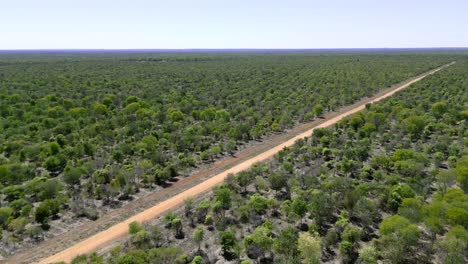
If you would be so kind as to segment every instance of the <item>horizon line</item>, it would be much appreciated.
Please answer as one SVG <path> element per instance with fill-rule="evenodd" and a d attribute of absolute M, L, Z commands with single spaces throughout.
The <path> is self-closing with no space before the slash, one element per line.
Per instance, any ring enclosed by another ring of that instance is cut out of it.
<path fill-rule="evenodd" d="M 448 49 L 468 49 L 468 47 L 458 46 L 449 46 L 445 47 L 367 47 L 351 48 L 347 47 L 339 48 L 24 48 L 0 49 L 0 52 L 5 51 L 304 51 L 311 50 L 309 51 L 318 50 L 428 50 L 435 49 L 439 50 Z"/>

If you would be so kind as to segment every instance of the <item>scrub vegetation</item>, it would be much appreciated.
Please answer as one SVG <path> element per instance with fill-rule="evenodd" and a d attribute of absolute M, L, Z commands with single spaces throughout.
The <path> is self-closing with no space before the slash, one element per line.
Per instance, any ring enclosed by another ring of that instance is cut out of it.
<path fill-rule="evenodd" d="M 90 261 L 96 263 L 320 263 L 467 263 L 468 238 L 468 154 L 467 150 L 468 92 L 467 59 L 461 59 L 455 64 L 378 103 L 368 105 L 364 111 L 357 113 L 329 128 L 316 130 L 310 138 L 297 141 L 295 145 L 282 151 L 271 160 L 257 164 L 247 171 L 229 177 L 224 184 L 214 189 L 212 194 L 197 200 L 187 200 L 182 210 L 168 214 L 153 224 L 143 226 L 136 223 L 131 225 L 127 243 L 114 249 L 103 258 L 96 255 L 76 257 L 75 264 Z"/>
<path fill-rule="evenodd" d="M 123 248 L 113 250 L 106 260 L 111 263 L 213 263 L 217 261 L 242 261 L 248 263 L 314 263 L 338 258 L 344 262 L 374 263 L 378 259 L 402 263 L 437 260 L 448 263 L 463 263 L 466 254 L 468 217 L 465 193 L 468 189 L 466 146 L 467 93 L 466 60 L 454 54 L 421 52 L 321 53 L 308 52 L 258 53 L 194 53 L 178 54 L 160 53 L 0 54 L 0 230 L 3 252 L 12 253 L 26 243 L 37 243 L 54 235 L 53 230 L 73 228 L 83 218 L 92 220 L 138 197 L 140 193 L 156 192 L 169 185 L 174 178 L 187 176 L 197 167 L 236 152 L 241 145 L 287 129 L 374 94 L 384 88 L 456 59 L 458 63 L 381 103 L 376 104 L 328 129 L 320 129 L 310 138 L 282 151 L 272 161 L 259 164 L 247 171 L 231 177 L 204 201 L 186 201 L 184 214 L 167 214 L 164 225 L 143 226 L 135 222 L 128 228 L 132 238 Z M 103 262 L 102 256 L 79 256 L 74 262 Z"/>

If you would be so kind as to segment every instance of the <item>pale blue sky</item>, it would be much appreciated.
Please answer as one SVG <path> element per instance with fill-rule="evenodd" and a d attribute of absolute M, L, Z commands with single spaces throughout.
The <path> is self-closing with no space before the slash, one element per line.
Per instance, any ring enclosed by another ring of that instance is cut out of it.
<path fill-rule="evenodd" d="M 151 49 L 218 48 L 341 48 L 426 47 L 468 47 L 468 0 L 310 0 L 238 0 L 234 1 L 214 0 L 170 0 L 164 1 L 152 0 L 0 0 L 0 49 Z"/>

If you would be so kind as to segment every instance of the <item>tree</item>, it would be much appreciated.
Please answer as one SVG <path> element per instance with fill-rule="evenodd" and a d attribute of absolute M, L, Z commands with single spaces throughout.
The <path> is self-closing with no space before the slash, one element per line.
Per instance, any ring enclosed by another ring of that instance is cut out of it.
<path fill-rule="evenodd" d="M 184 200 L 184 209 L 185 215 L 190 221 L 191 226 L 194 227 L 195 223 L 194 222 L 194 214 L 193 210 L 194 206 L 193 204 L 194 202 L 193 198 L 188 198 Z"/>
<path fill-rule="evenodd" d="M 352 128 L 356 131 L 362 126 L 364 125 L 365 121 L 361 113 L 357 113 L 359 114 L 354 114 L 350 119 L 349 123 Z"/>
<path fill-rule="evenodd" d="M 438 118 L 442 117 L 443 114 L 447 111 L 448 107 L 447 102 L 437 102 L 433 104 L 431 108 L 434 115 L 435 116 Z"/>
<path fill-rule="evenodd" d="M 300 233 L 297 242 L 298 246 L 298 250 L 303 261 L 308 264 L 316 264 L 320 263 L 321 253 L 321 239 L 318 237 L 309 233 Z"/>
<path fill-rule="evenodd" d="M 426 119 L 420 116 L 411 116 L 402 121 L 403 127 L 403 128 L 406 132 L 410 134 L 411 137 L 416 139 L 420 137 L 424 128 L 426 124 Z"/>
<path fill-rule="evenodd" d="M 204 264 L 205 262 L 205 260 L 200 256 L 195 256 L 191 263 L 192 264 Z"/>
<path fill-rule="evenodd" d="M 66 160 L 62 157 L 58 155 L 59 156 L 51 156 L 46 159 L 44 163 L 44 167 L 49 171 L 55 173 L 63 169 L 66 163 Z"/>
<path fill-rule="evenodd" d="M 437 246 L 437 250 L 438 256 L 442 259 L 443 263 L 448 263 L 452 264 L 465 263 L 465 258 L 468 247 L 468 232 L 461 226 L 454 226 L 448 231 L 442 239 L 438 241 Z"/>
<path fill-rule="evenodd" d="M 130 250 L 123 255 L 118 257 L 117 261 L 115 262 L 118 264 L 122 264 L 135 263 L 140 264 L 147 263 L 146 258 L 147 260 L 147 256 L 146 253 L 142 250 Z"/>
<path fill-rule="evenodd" d="M 313 109 L 313 111 L 316 117 L 318 117 L 322 115 L 324 110 L 323 106 L 320 104 L 316 104 Z"/>
<path fill-rule="evenodd" d="M 348 225 L 344 230 L 344 231 L 342 234 L 342 240 L 348 241 L 352 243 L 355 243 L 360 241 L 362 233 L 360 229 L 354 226 L 350 225 Z"/>
<path fill-rule="evenodd" d="M 343 240 L 339 245 L 339 250 L 342 257 L 343 264 L 344 263 L 352 263 L 354 257 L 353 256 L 353 243 L 349 241 Z"/>
<path fill-rule="evenodd" d="M 138 222 L 136 221 L 134 221 L 129 224 L 129 234 L 132 234 L 133 235 L 143 230 L 143 226 Z"/>
<path fill-rule="evenodd" d="M 198 248 L 198 252 L 200 252 L 201 246 L 201 244 L 204 238 L 204 229 L 202 227 L 198 227 L 194 229 L 192 236 L 193 241 L 197 244 Z"/>
<path fill-rule="evenodd" d="M 444 171 L 439 171 L 439 173 L 437 175 L 437 183 L 440 191 L 444 194 L 446 193 L 448 188 L 449 188 L 455 183 L 457 176 L 455 171 L 453 170 L 442 170 Z"/>
<path fill-rule="evenodd" d="M 388 207 L 392 210 L 396 211 L 402 202 L 404 198 L 411 198 L 415 197 L 416 193 L 415 192 L 409 185 L 405 184 L 399 184 L 392 187 L 387 203 Z"/>
<path fill-rule="evenodd" d="M 377 264 L 378 256 L 378 252 L 376 248 L 372 245 L 366 245 L 359 249 L 359 257 L 357 263 L 364 264 Z"/>
<path fill-rule="evenodd" d="M 220 232 L 220 243 L 222 247 L 223 252 L 225 253 L 229 252 L 234 249 L 234 248 L 237 244 L 237 241 L 236 241 L 234 232 L 231 230 L 228 230 Z"/>
<path fill-rule="evenodd" d="M 175 233 L 175 237 L 178 239 L 180 239 L 184 237 L 182 222 L 180 218 L 174 218 L 172 221 L 171 226 Z"/>
<path fill-rule="evenodd" d="M 141 247 L 148 244 L 149 239 L 149 235 L 147 231 L 143 229 L 131 235 L 131 242 Z"/>
<path fill-rule="evenodd" d="M 468 156 L 464 156 L 457 161 L 455 170 L 457 174 L 457 180 L 460 186 L 465 192 L 466 193 L 468 193 Z"/>
<path fill-rule="evenodd" d="M 268 201 L 265 197 L 255 193 L 249 197 L 248 205 L 252 210 L 261 215 L 265 213 L 269 206 Z"/>
<path fill-rule="evenodd" d="M 307 211 L 307 205 L 302 198 L 298 197 L 293 200 L 291 204 L 291 209 L 292 213 L 298 217 L 302 222 L 302 220 L 305 215 Z"/>
<path fill-rule="evenodd" d="M 88 259 L 87 255 L 79 255 L 75 257 L 74 257 L 71 262 L 71 264 L 86 264 L 88 263 Z"/>
<path fill-rule="evenodd" d="M 214 190 L 215 199 L 220 202 L 223 209 L 226 210 L 230 208 L 231 204 L 231 191 L 227 188 L 228 187 L 224 185 L 220 187 L 219 187 Z"/>
<path fill-rule="evenodd" d="M 205 220 L 207 214 L 210 207 L 210 202 L 207 200 L 203 200 L 198 204 L 197 209 L 197 213 L 198 221 L 199 223 L 203 223 Z"/>
<path fill-rule="evenodd" d="M 246 171 L 242 171 L 236 175 L 236 178 L 239 185 L 242 189 L 242 193 L 246 193 L 247 191 L 247 186 L 251 184 L 254 178 L 254 175 Z"/>
<path fill-rule="evenodd" d="M 403 199 L 401 204 L 399 208 L 398 209 L 398 214 L 402 216 L 415 223 L 419 222 L 421 220 L 422 216 L 421 211 L 422 203 L 419 199 L 413 198 L 406 198 L 404 199 Z"/>
<path fill-rule="evenodd" d="M 18 235 L 22 234 L 25 230 L 25 228 L 29 221 L 25 218 L 23 217 L 19 217 L 17 218 L 12 220 L 8 225 L 8 229 L 14 233 Z"/>
<path fill-rule="evenodd" d="M 3 184 L 10 182 L 8 181 L 11 181 L 10 176 L 11 178 L 11 170 L 9 166 L 5 165 L 0 165 L 0 183 L 4 183 Z"/>
<path fill-rule="evenodd" d="M 379 239 L 379 249 L 383 257 L 393 263 L 401 263 L 406 261 L 413 256 L 412 251 L 413 253 L 414 246 L 418 243 L 420 232 L 417 226 L 413 224 L 411 224 L 409 220 L 399 215 L 394 215 L 383 220 L 380 226 L 379 231 L 381 235 Z"/>
<path fill-rule="evenodd" d="M 187 257 L 179 247 L 160 247 L 158 248 L 153 248 L 149 250 L 148 249 L 147 258 L 152 261 L 150 262 L 153 263 L 171 263 L 177 264 L 188 263 L 190 259 L 187 259 Z M 135 263 L 133 262 L 128 262 L 131 263 Z M 146 263 L 148 262 L 143 262 Z"/>
<path fill-rule="evenodd" d="M 281 173 L 275 172 L 273 172 L 269 174 L 268 178 L 272 189 L 276 191 L 280 191 L 282 189 L 287 186 L 287 179 L 285 175 Z"/>
<path fill-rule="evenodd" d="M 185 216 L 187 216 L 187 217 L 191 215 L 192 215 L 193 211 L 192 213 L 193 207 L 193 202 L 194 202 L 193 198 L 189 197 L 184 200 L 184 206 Z"/>
<path fill-rule="evenodd" d="M 44 203 L 42 203 L 36 208 L 35 213 L 35 218 L 36 222 L 40 223 L 43 227 L 43 228 L 47 227 L 47 224 L 49 220 L 50 215 L 50 211 L 46 204 Z"/>
<path fill-rule="evenodd" d="M 308 198 L 309 202 L 309 211 L 314 218 L 315 222 L 321 231 L 323 231 L 325 226 L 330 219 L 332 219 L 334 211 L 334 205 L 329 194 L 319 190 L 312 190 L 310 193 Z"/>
<path fill-rule="evenodd" d="M 79 168 L 73 167 L 70 168 L 66 167 L 63 174 L 63 179 L 70 189 L 74 190 L 74 188 L 75 186 L 80 184 L 81 180 L 81 177 L 84 173 L 83 169 Z"/>
<path fill-rule="evenodd" d="M 467 242 L 461 239 L 455 237 L 447 236 L 441 240 L 437 243 L 439 254 L 443 260 L 443 263 L 452 264 L 461 264 L 466 263 L 465 258 L 467 247 Z"/>
<path fill-rule="evenodd" d="M 97 103 L 93 105 L 93 111 L 95 115 L 95 117 L 101 117 L 107 115 L 108 111 L 107 106 L 103 104 Z"/>
<path fill-rule="evenodd" d="M 156 247 L 160 247 L 164 241 L 164 237 L 162 232 L 160 228 L 156 225 L 152 225 L 147 228 L 148 230 L 148 238 L 151 244 L 151 246 Z"/>
<path fill-rule="evenodd" d="M 49 145 L 49 154 L 51 155 L 55 155 L 59 153 L 60 151 L 60 145 L 56 142 L 51 142 Z"/>
<path fill-rule="evenodd" d="M 247 236 L 246 236 L 245 240 L 244 240 L 248 251 L 250 247 L 255 247 L 260 250 L 263 254 L 264 257 L 270 251 L 273 244 L 273 239 L 271 233 L 272 232 L 271 227 L 271 223 L 267 222 L 266 222 L 260 226 L 257 227 L 251 235 Z"/>
<path fill-rule="evenodd" d="M 372 200 L 366 197 L 361 197 L 356 203 L 353 209 L 352 214 L 359 219 L 359 220 L 363 225 L 366 228 L 370 228 L 372 224 L 373 224 L 379 219 L 380 215 L 376 203 Z"/>
<path fill-rule="evenodd" d="M 351 225 L 347 225 L 342 234 L 342 241 L 339 246 L 340 252 L 343 258 L 343 262 L 346 263 L 351 263 L 355 261 L 358 255 L 357 254 L 356 250 L 358 247 L 358 242 L 360 241 L 361 237 L 361 230 L 358 228 Z"/>
<path fill-rule="evenodd" d="M 442 218 L 440 217 L 428 216 L 423 219 L 425 225 L 428 229 L 431 236 L 430 237 L 431 241 L 431 245 L 433 244 L 437 237 L 437 234 L 442 234 L 444 226 L 444 223 Z"/>
<path fill-rule="evenodd" d="M 277 238 L 275 240 L 274 238 L 273 248 L 277 253 L 284 256 L 286 261 L 287 262 L 291 262 L 294 257 L 298 255 L 297 243 L 298 237 L 299 236 L 296 228 L 290 226 L 285 229 L 281 230 Z"/>
<path fill-rule="evenodd" d="M 38 184 L 37 189 L 38 193 L 39 191 L 38 197 L 43 200 L 56 198 L 60 192 L 63 188 L 62 184 L 56 179 L 50 179 L 52 180 L 47 180 Z"/>
<path fill-rule="evenodd" d="M 11 221 L 11 217 L 13 213 L 13 209 L 9 207 L 1 207 L 0 210 L 0 228 L 2 227 L 6 227 L 9 223 Z"/>

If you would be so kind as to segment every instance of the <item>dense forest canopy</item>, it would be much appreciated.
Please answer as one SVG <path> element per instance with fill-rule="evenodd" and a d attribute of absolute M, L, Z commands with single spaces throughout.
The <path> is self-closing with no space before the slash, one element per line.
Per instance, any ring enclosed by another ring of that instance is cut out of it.
<path fill-rule="evenodd" d="M 143 189 L 156 192 L 175 176 L 188 175 L 193 168 L 225 155 L 233 154 L 241 144 L 313 119 L 327 112 L 352 103 L 363 97 L 372 95 L 389 86 L 454 60 L 463 60 L 463 54 L 444 52 L 355 52 L 338 52 L 160 53 L 35 53 L 20 54 L 0 53 L 0 228 L 6 251 L 11 253 L 25 241 L 32 243 L 44 239 L 43 234 L 61 220 L 83 217 L 93 219 L 130 199 Z M 352 118 L 349 123 L 356 133 L 323 132 L 324 136 L 308 155 L 327 163 L 330 167 L 344 169 L 347 176 L 359 173 L 375 145 L 367 137 L 395 127 L 383 124 L 394 106 L 390 103 L 385 109 L 376 111 L 370 123 L 365 116 Z M 417 111 L 402 109 L 398 115 L 405 117 L 401 133 L 409 133 L 415 141 L 422 131 L 445 129 L 442 123 L 431 124 L 423 113 L 431 110 L 436 121 L 444 120 L 449 108 L 455 123 L 466 118 L 466 83 L 455 83 L 454 78 L 463 81 L 463 75 L 457 71 L 454 77 L 439 78 L 441 93 L 421 94 L 423 102 L 441 101 L 434 106 L 426 105 Z M 428 157 L 412 154 L 419 163 L 398 160 L 398 172 L 407 177 L 426 169 Z M 282 191 L 288 181 L 282 178 L 284 173 L 272 173 L 268 178 L 275 193 Z M 268 210 L 262 199 L 270 201 L 273 197 L 262 198 L 261 193 L 250 198 L 253 205 L 259 203 L 258 213 Z M 438 151 L 441 164 L 450 156 L 457 161 L 463 149 L 452 155 Z M 293 158 L 281 167 L 293 174 Z M 332 146 L 345 143 L 350 145 L 349 153 Z M 315 223 L 321 235 L 327 224 Z M 307 181 L 315 182 L 319 174 L 314 173 Z M 460 62 L 457 69 L 466 69 L 466 63 Z M 381 138 L 396 136 L 388 131 Z M 312 171 L 321 168 L 321 163 L 313 166 Z M 222 211 L 230 207 L 224 204 Z"/>

